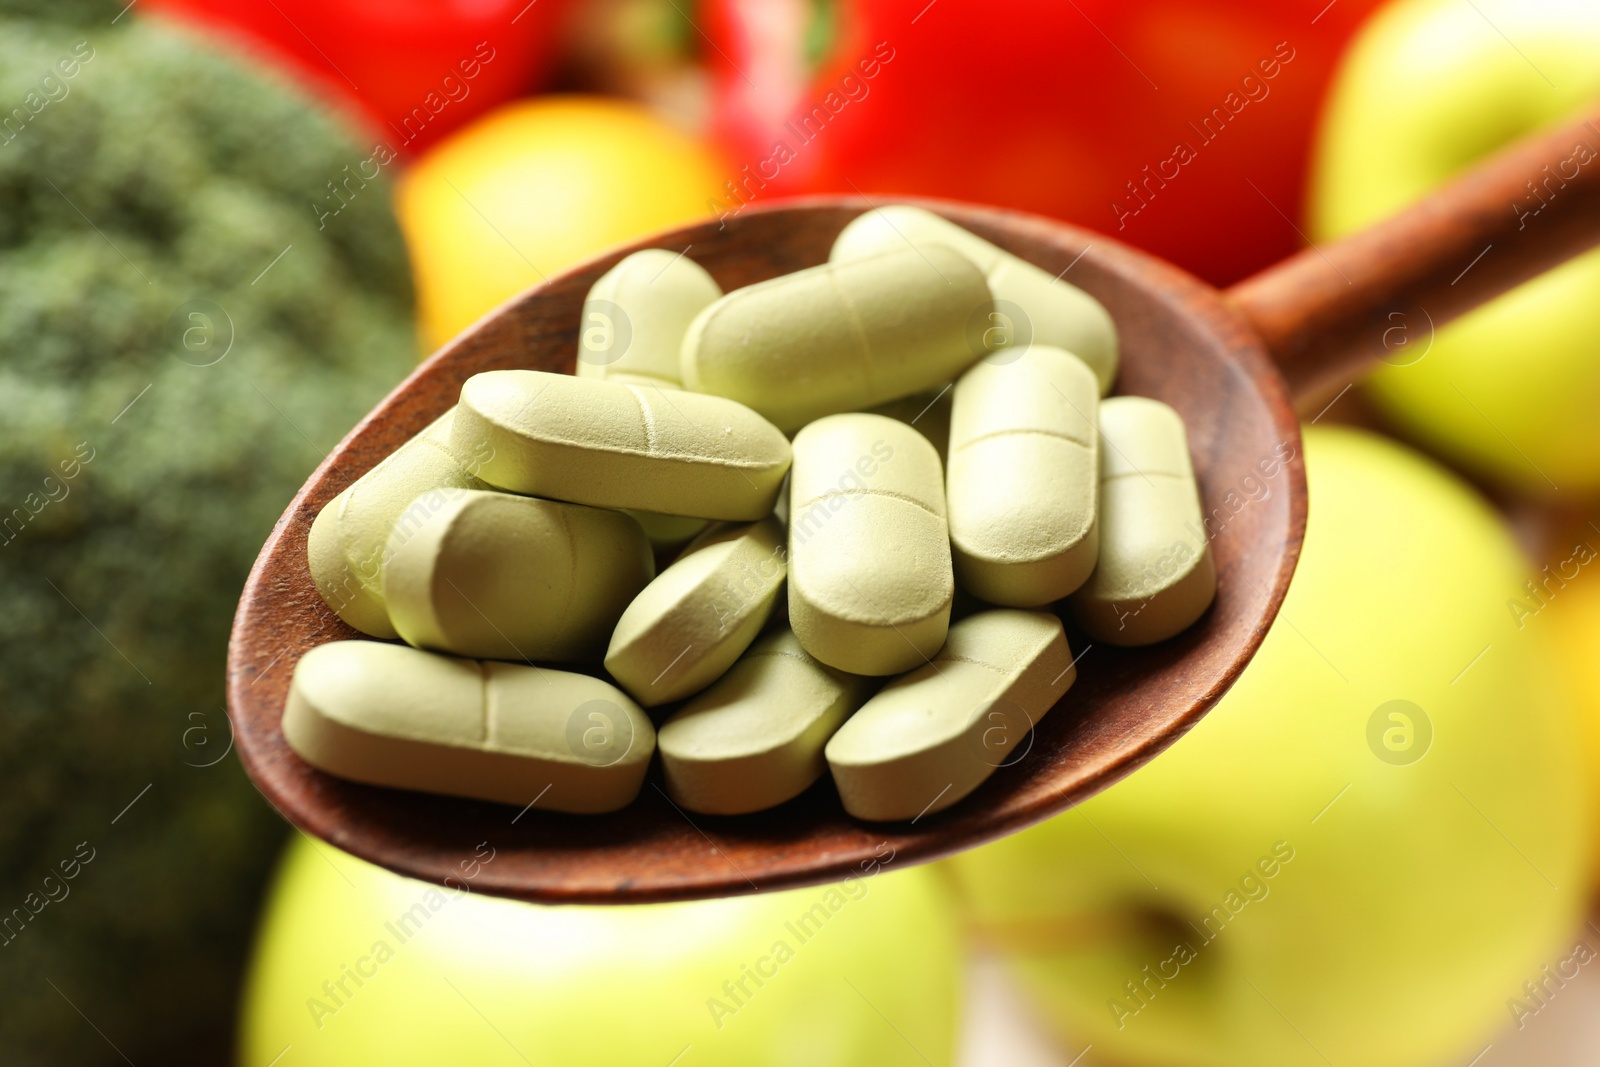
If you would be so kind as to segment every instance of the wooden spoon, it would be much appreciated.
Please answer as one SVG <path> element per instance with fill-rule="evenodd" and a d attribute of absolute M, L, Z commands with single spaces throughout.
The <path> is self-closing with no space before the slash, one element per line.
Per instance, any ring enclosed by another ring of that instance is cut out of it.
<path fill-rule="evenodd" d="M 899 824 L 864 824 L 845 815 L 826 776 L 802 796 L 771 811 L 739 818 L 683 813 L 660 790 L 657 770 L 630 808 L 604 817 L 569 816 L 350 783 L 313 770 L 287 747 L 279 726 L 291 675 L 300 655 L 321 642 L 360 636 L 325 607 L 308 574 L 305 539 L 314 516 L 338 492 L 454 403 L 469 375 L 502 367 L 572 371 L 581 306 L 591 284 L 626 254 L 651 246 L 689 253 L 727 290 L 821 263 L 842 226 L 877 201 L 832 197 L 777 202 L 635 242 L 559 274 L 500 307 L 419 367 L 344 439 L 299 492 L 269 537 L 249 577 L 233 627 L 228 666 L 228 702 L 241 760 L 263 794 L 296 826 L 360 857 L 418 879 L 459 884 L 481 842 L 495 850 L 470 883 L 476 891 L 544 902 L 635 902 L 722 896 L 824 882 L 889 863 L 898 868 L 964 849 L 1056 814 L 1136 769 L 1190 728 L 1238 678 L 1274 620 L 1298 558 L 1308 508 L 1294 397 L 1353 382 L 1363 366 L 1379 358 L 1413 360 L 1444 322 L 1600 241 L 1600 160 L 1573 164 L 1575 144 L 1600 153 L 1599 115 L 1515 147 L 1398 216 L 1337 244 L 1307 250 L 1224 293 L 1106 236 L 1018 212 L 938 201 L 917 202 L 1093 294 L 1108 307 L 1120 330 L 1123 357 L 1116 391 L 1156 397 L 1177 408 L 1187 423 L 1219 577 L 1215 606 L 1190 631 L 1157 646 L 1123 651 L 1068 633 L 1079 659 L 1079 681 L 1012 758 L 972 795 L 947 811 Z"/>

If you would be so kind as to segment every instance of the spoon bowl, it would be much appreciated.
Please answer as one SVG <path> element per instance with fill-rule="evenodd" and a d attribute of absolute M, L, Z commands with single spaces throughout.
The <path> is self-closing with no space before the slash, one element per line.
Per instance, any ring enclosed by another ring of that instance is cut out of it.
<path fill-rule="evenodd" d="M 869 824 L 846 816 L 827 777 L 796 798 L 770 811 L 732 818 L 682 812 L 662 791 L 657 768 L 628 808 L 605 816 L 573 816 L 363 785 L 331 777 L 300 761 L 282 738 L 281 719 L 295 663 L 319 643 L 362 636 L 337 618 L 317 594 L 308 570 L 305 541 L 314 516 L 340 491 L 456 402 L 463 381 L 481 371 L 517 368 L 572 372 L 582 304 L 591 285 L 625 255 L 649 246 L 692 255 L 727 290 L 822 263 L 844 224 L 878 203 L 858 197 L 783 201 L 641 240 L 564 271 L 498 308 L 423 364 L 355 428 L 312 475 L 273 530 L 248 579 L 236 617 L 227 661 L 229 706 L 238 752 L 260 791 L 297 828 L 389 869 L 436 883 L 454 883 L 486 843 L 497 857 L 472 879 L 478 891 L 532 901 L 621 903 L 714 897 L 800 886 L 932 859 L 1007 834 L 1062 811 L 1136 769 L 1191 728 L 1241 674 L 1280 609 L 1300 551 L 1308 508 L 1299 429 L 1291 398 L 1337 401 L 1364 366 L 1464 312 L 1600 241 L 1600 167 L 1582 168 L 1530 225 L 1513 209 L 1528 182 L 1584 144 L 1600 156 L 1600 114 L 1591 114 L 1508 149 L 1388 221 L 1326 247 L 1312 247 L 1224 293 L 1112 239 L 1051 220 L 971 205 L 909 199 L 1085 290 L 1107 306 L 1121 334 L 1121 364 L 1114 392 L 1154 397 L 1176 408 L 1186 423 L 1206 521 L 1192 539 L 1208 538 L 1218 575 L 1215 603 L 1191 629 L 1161 644 L 1131 650 L 1090 643 L 1068 625 L 1078 682 L 976 791 L 947 810 L 899 823 Z"/>
<path fill-rule="evenodd" d="M 1218 574 L 1217 601 L 1195 627 L 1162 644 L 1133 650 L 1092 643 L 1068 628 L 1080 675 L 1072 689 L 978 790 L 950 809 L 905 823 L 867 824 L 846 816 L 827 776 L 799 797 L 767 812 L 735 817 L 702 816 L 678 810 L 662 790 L 656 769 L 633 805 L 609 815 L 580 817 L 363 785 L 328 776 L 304 763 L 288 748 L 279 726 L 295 662 L 318 643 L 363 636 L 338 619 L 314 589 L 306 559 L 306 536 L 318 511 L 341 490 L 455 403 L 463 381 L 481 371 L 517 368 L 573 372 L 582 303 L 591 285 L 623 256 L 645 247 L 685 250 L 727 290 L 822 263 L 841 228 L 872 205 L 862 199 L 828 197 L 750 209 L 724 226 L 710 221 L 646 239 L 567 270 L 504 305 L 418 368 L 335 449 L 299 493 L 269 538 L 247 585 L 234 630 L 229 685 L 237 748 L 261 791 L 296 826 L 365 859 L 418 878 L 441 883 L 486 840 L 497 854 L 473 881 L 475 890 L 532 900 L 577 902 L 666 900 L 728 895 L 834 880 L 893 855 L 897 864 L 927 860 L 1005 834 L 1062 810 L 1131 771 L 1176 739 L 1217 701 L 1258 647 L 1282 600 L 1299 551 L 1307 507 L 1298 424 L 1284 386 L 1251 328 L 1212 288 L 1149 256 L 1072 226 L 1010 212 L 934 201 L 914 201 L 1084 289 L 1104 303 L 1118 325 L 1123 353 L 1116 391 L 1154 397 L 1178 409 L 1186 423 L 1209 529 L 1194 531 L 1193 544 L 1209 534 Z"/>

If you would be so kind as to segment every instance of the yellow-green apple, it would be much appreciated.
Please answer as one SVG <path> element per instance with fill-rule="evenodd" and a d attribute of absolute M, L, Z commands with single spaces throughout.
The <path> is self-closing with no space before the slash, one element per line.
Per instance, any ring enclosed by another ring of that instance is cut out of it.
<path fill-rule="evenodd" d="M 960 952 L 946 889 L 928 869 L 895 871 L 892 849 L 837 885 L 706 902 L 637 906 L 533 906 L 473 893 L 473 880 L 496 859 L 492 842 L 466 851 L 459 876 L 445 889 L 400 877 L 330 848 L 296 840 L 284 857 L 265 910 L 242 1009 L 241 1065 L 265 1067 L 291 1048 L 281 1065 L 565 1065 L 906 1065 L 947 1064 L 952 1056 L 960 977 Z"/>
<path fill-rule="evenodd" d="M 1406 447 L 1354 429 L 1310 429 L 1305 438 L 1311 506 L 1304 551 L 1281 614 L 1237 684 L 1193 730 L 1150 764 L 1073 811 L 948 862 L 978 930 L 990 937 L 1052 1025 L 1109 1062 L 1168 1067 L 1417 1067 L 1480 1051 L 1488 1032 L 1539 1009 L 1529 992 L 1569 956 L 1587 897 L 1592 799 L 1577 717 L 1553 673 L 1547 640 L 1532 626 L 1519 630 L 1505 603 L 1523 588 L 1528 566 L 1494 512 L 1460 480 Z M 1092 649 L 1078 669 L 1094 670 Z"/>
<path fill-rule="evenodd" d="M 1401 0 L 1375 15 L 1348 52 L 1330 95 L 1319 138 L 1312 196 L 1313 239 L 1329 239 L 1378 220 L 1419 199 L 1463 169 L 1528 133 L 1556 122 L 1600 97 L 1600 4 L 1586 0 Z M 1425 319 L 1407 323 L 1407 340 L 1369 380 L 1368 394 L 1403 434 L 1499 485 L 1533 493 L 1600 491 L 1600 254 L 1593 251 L 1532 281 L 1432 334 Z M 1554 224 L 1540 209 L 1562 196 L 1562 168 L 1600 167 L 1592 150 L 1551 162 L 1548 170 L 1529 174 L 1525 197 L 1504 205 L 1529 227 Z"/>

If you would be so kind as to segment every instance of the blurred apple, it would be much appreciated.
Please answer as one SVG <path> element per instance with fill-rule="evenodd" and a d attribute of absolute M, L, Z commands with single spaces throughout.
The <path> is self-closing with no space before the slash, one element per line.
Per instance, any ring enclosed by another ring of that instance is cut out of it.
<path fill-rule="evenodd" d="M 492 842 L 465 852 L 460 875 L 448 889 L 411 881 L 300 837 L 290 845 L 268 900 L 243 1004 L 241 1065 L 267 1067 L 292 1046 L 282 1065 L 543 1065 L 855 1065 L 871 1067 L 946 1065 L 953 1055 L 961 959 L 950 906 L 936 875 L 925 869 L 893 871 L 893 852 L 837 885 L 706 902 L 622 907 L 539 907 L 471 893 L 472 881 L 495 862 Z"/>
<path fill-rule="evenodd" d="M 1313 238 L 1332 238 L 1388 216 L 1510 142 L 1557 121 L 1600 96 L 1600 5 L 1588 0 L 1404 0 L 1383 10 L 1365 28 L 1348 54 L 1334 87 L 1320 138 L 1312 204 Z M 1562 490 L 1600 493 L 1600 375 L 1600 252 L 1590 252 L 1438 331 L 1429 349 L 1424 331 L 1397 361 L 1371 377 L 1368 392 L 1403 433 L 1468 469 L 1508 487 L 1541 494 Z M 1531 226 L 1553 224 L 1536 213 L 1542 199 L 1561 196 L 1553 159 L 1551 174 L 1534 173 L 1523 205 L 1509 204 Z"/>
<path fill-rule="evenodd" d="M 1525 581 L 1527 566 L 1494 513 L 1462 483 L 1414 452 L 1361 431 L 1312 428 L 1305 437 L 1312 510 L 1303 555 L 1280 617 L 1239 682 L 1192 732 L 1149 765 L 1072 812 L 948 862 L 979 928 L 999 946 L 1026 991 L 1058 1030 L 1110 1062 L 1193 1067 L 1408 1067 L 1470 1059 L 1490 1032 L 1512 1021 L 1514 997 L 1527 1014 L 1538 1008 L 1522 986 L 1568 957 L 1587 896 L 1592 796 L 1577 723 L 1553 676 L 1547 643 L 1532 626 L 1519 631 L 1505 605 Z"/>
<path fill-rule="evenodd" d="M 397 199 L 398 214 L 411 252 L 424 339 L 431 349 L 443 344 L 501 302 L 559 270 L 612 245 L 704 216 L 724 177 L 712 151 L 634 103 L 601 97 L 553 96 L 523 101 L 501 108 L 444 141 L 403 176 Z"/>

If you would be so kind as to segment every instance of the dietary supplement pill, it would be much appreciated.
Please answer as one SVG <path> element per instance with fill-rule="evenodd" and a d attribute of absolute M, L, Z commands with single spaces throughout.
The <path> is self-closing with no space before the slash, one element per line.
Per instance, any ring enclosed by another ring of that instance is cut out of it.
<path fill-rule="evenodd" d="M 993 318 L 984 325 L 991 338 L 1013 343 L 1033 343 L 1063 348 L 1082 358 L 1096 374 L 1101 396 L 1107 394 L 1116 375 L 1119 349 L 1116 327 L 1103 305 L 1080 289 L 931 212 L 911 206 L 891 205 L 864 213 L 845 227 L 835 242 L 830 257 L 832 261 L 847 262 L 910 247 L 925 249 L 932 244 L 944 244 L 963 254 L 983 272 L 996 305 Z"/>
<path fill-rule="evenodd" d="M 598 678 L 545 668 L 461 659 L 380 642 L 338 641 L 312 648 L 296 666 L 283 720 L 284 737 L 299 756 L 324 772 L 359 782 L 576 813 L 601 813 L 625 806 L 637 795 L 655 748 L 655 733 L 649 719 L 625 694 Z"/>
<path fill-rule="evenodd" d="M 614 628 L 605 657 L 606 670 L 643 706 L 652 707 L 696 693 L 723 675 L 753 641 L 769 617 L 785 580 L 784 535 L 780 522 L 770 517 L 754 524 L 716 526 L 696 540 L 628 605 Z"/>
<path fill-rule="evenodd" d="M 1089 635 L 1108 644 L 1129 646 L 1149 644 L 1171 637 L 1194 623 L 1212 602 L 1216 585 L 1214 564 L 1203 531 L 1201 505 L 1181 417 L 1167 405 L 1152 399 L 1128 396 L 1108 399 L 1101 404 L 1100 552 L 1094 574 L 1068 601 L 1074 617 Z"/>
<path fill-rule="evenodd" d="M 382 578 L 390 532 L 409 507 L 429 490 L 442 487 L 486 488 L 474 473 L 488 457 L 485 444 L 477 443 L 460 452 L 452 443 L 453 408 L 341 492 L 320 511 L 308 535 L 308 563 L 314 582 L 325 601 L 346 623 L 371 636 L 386 638 L 397 636 L 384 600 Z"/>
<path fill-rule="evenodd" d="M 787 432 L 823 416 L 870 407 L 950 380 L 987 351 L 968 342 L 968 323 L 985 318 L 993 306 L 981 272 L 967 259 L 944 245 L 928 243 L 857 261 L 821 265 L 732 291 L 702 311 L 691 325 L 683 344 L 682 377 L 686 388 L 731 398 L 752 407 Z"/>
<path fill-rule="evenodd" d="M 681 253 L 649 248 L 626 257 L 598 279 L 589 292 L 582 311 L 576 375 L 632 384 L 681 388 L 680 357 L 682 341 L 691 321 L 701 310 L 723 294 L 719 286 L 703 268 Z"/>
<path fill-rule="evenodd" d="M 464 452 L 482 451 L 488 457 L 477 472 L 486 483 L 509 491 L 601 507 L 625 508 L 712 519 L 751 521 L 768 515 L 790 461 L 790 444 L 774 426 L 747 407 L 725 398 L 538 371 L 511 370 L 480 373 L 465 382 L 453 427 L 453 446 Z"/>
<path fill-rule="evenodd" d="M 952 409 L 947 484 L 950 537 L 956 578 L 962 588 L 991 603 L 1016 607 L 1040 606 L 1061 599 L 1082 585 L 1093 569 L 1098 553 L 1098 385 L 1092 372 L 1080 359 L 1064 350 L 1035 345 L 1018 350 L 1007 363 L 977 362 L 956 384 Z"/>
<path fill-rule="evenodd" d="M 857 675 L 897 674 L 932 659 L 945 640 L 954 590 L 941 467 L 933 446 L 912 427 L 881 415 L 854 413 L 826 417 L 805 427 L 795 438 L 789 517 L 789 622 L 809 654 L 828 665 Z"/>
<path fill-rule="evenodd" d="M 999 768 L 1025 758 L 1011 753 L 1076 680 L 1076 669 L 1060 621 L 1051 614 L 999 608 L 964 618 L 950 628 L 948 642 L 933 662 L 892 681 L 848 719 L 828 743 L 824 752 L 846 812 L 858 818 L 876 821 L 913 819 L 945 809 L 965 797 Z"/>
<path fill-rule="evenodd" d="M 663 724 L 657 738 L 668 795 L 685 810 L 708 814 L 741 814 L 771 808 L 800 794 L 827 770 L 822 750 L 830 737 L 876 686 L 875 681 L 828 668 L 806 653 L 793 633 L 786 628 L 764 635 L 711 687 L 688 701 Z"/>
<path fill-rule="evenodd" d="M 621 612 L 654 575 L 653 555 L 640 525 L 621 512 L 491 491 L 450 488 L 430 491 L 403 515 L 391 534 L 383 584 L 390 616 L 400 636 L 413 646 L 475 658 L 566 662 L 599 661 Z"/>

